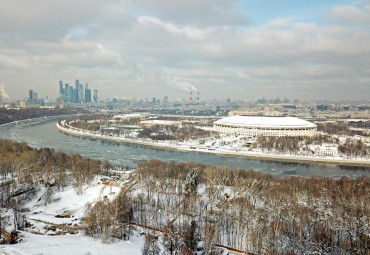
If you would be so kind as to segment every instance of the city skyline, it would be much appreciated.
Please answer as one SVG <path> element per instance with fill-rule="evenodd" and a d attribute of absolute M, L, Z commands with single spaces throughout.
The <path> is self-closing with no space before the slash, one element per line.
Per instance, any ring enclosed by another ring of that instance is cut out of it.
<path fill-rule="evenodd" d="M 74 3 L 67 1 L 58 3 L 46 1 L 17 3 L 0 0 L 2 21 L 0 25 L 0 65 L 1 69 L 0 84 L 3 99 L 25 97 L 28 90 L 32 88 L 39 93 L 39 97 L 57 98 L 59 92 L 55 84 L 60 80 L 69 80 L 73 77 L 91 81 L 92 86 L 100 92 L 100 97 L 130 96 L 139 98 L 168 96 L 174 100 L 186 98 L 189 91 L 201 91 L 202 98 L 231 98 L 253 100 L 264 97 L 269 98 L 281 97 L 305 99 L 365 100 L 370 93 L 370 6 L 370 0 L 353 1 L 339 0 L 301 2 L 284 0 L 268 1 L 189 1 L 181 0 L 176 2 L 131 0 L 106 2 L 94 1 Z"/>
<path fill-rule="evenodd" d="M 68 83 L 63 83 L 63 81 L 59 79 L 59 95 L 57 99 L 58 101 L 62 101 L 68 103 L 89 103 L 93 102 L 98 103 L 99 99 L 98 94 L 98 90 L 94 89 L 94 94 L 92 98 L 91 89 L 89 89 L 88 82 L 84 83 L 86 84 L 80 83 L 79 79 L 75 79 L 75 85 L 74 87 Z"/>

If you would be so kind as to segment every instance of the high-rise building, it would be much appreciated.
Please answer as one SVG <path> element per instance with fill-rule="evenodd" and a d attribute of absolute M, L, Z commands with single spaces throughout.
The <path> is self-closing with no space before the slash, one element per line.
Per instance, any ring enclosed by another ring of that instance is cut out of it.
<path fill-rule="evenodd" d="M 32 97 L 33 101 L 37 102 L 38 98 L 37 92 L 35 91 L 32 92 Z"/>
<path fill-rule="evenodd" d="M 79 81 L 77 78 L 75 81 L 75 89 L 77 89 L 78 91 L 79 87 Z"/>
<path fill-rule="evenodd" d="M 73 97 L 72 102 L 74 103 L 78 103 L 79 102 L 78 95 L 78 89 L 73 89 Z"/>
<path fill-rule="evenodd" d="M 33 94 L 33 90 L 30 89 L 29 92 L 29 98 L 28 96 L 29 101 L 32 101 L 33 97 L 32 99 Z"/>
<path fill-rule="evenodd" d="M 38 97 L 37 92 L 31 89 L 30 88 L 29 93 L 28 102 L 31 103 L 35 103 L 35 105 L 38 101 Z"/>
<path fill-rule="evenodd" d="M 61 79 L 59 82 L 59 100 L 65 100 L 65 91 L 63 87 L 63 82 Z"/>
<path fill-rule="evenodd" d="M 84 93 L 85 95 L 84 91 L 83 84 L 79 84 L 79 88 L 78 93 L 79 91 L 78 100 L 79 98 L 79 103 L 81 103 L 85 102 L 85 98 Z"/>
<path fill-rule="evenodd" d="M 98 103 L 98 90 L 94 90 L 94 92 L 93 99 L 95 103 Z"/>
<path fill-rule="evenodd" d="M 85 89 L 85 101 L 86 103 L 90 103 L 91 101 L 91 91 L 92 90 L 88 89 L 88 85 L 86 82 Z"/>
<path fill-rule="evenodd" d="M 79 101 L 79 88 L 80 86 L 79 81 L 77 78 L 75 81 L 75 87 L 73 92 L 74 92 L 73 96 L 73 100 L 71 100 L 75 103 L 79 103 L 80 99 Z"/>
<path fill-rule="evenodd" d="M 74 90 L 72 86 L 68 86 L 67 88 L 67 92 L 65 101 L 68 102 L 73 102 Z"/>
<path fill-rule="evenodd" d="M 67 83 L 65 83 L 64 94 L 64 101 L 66 102 L 70 102 L 68 101 L 70 97 L 68 96 L 70 96 L 69 93 L 70 89 L 69 91 L 69 84 Z"/>
<path fill-rule="evenodd" d="M 59 92 L 60 96 L 62 94 L 64 94 L 63 82 L 61 79 L 59 82 Z"/>

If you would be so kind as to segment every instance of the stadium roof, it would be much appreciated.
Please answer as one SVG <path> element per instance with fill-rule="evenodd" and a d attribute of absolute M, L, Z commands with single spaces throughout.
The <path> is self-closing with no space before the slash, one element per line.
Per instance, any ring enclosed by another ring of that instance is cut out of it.
<path fill-rule="evenodd" d="M 214 122 L 214 124 L 223 125 L 228 125 L 244 127 L 246 126 L 265 127 L 288 128 L 311 127 L 315 127 L 316 125 L 308 121 L 293 117 L 273 117 L 251 116 L 240 116 L 232 116 L 224 118 Z"/>

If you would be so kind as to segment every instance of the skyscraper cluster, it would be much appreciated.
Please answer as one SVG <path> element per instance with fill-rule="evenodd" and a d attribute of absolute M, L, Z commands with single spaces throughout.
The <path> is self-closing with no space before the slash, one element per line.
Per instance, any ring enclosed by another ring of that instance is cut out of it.
<path fill-rule="evenodd" d="M 27 103 L 31 105 L 39 105 L 44 106 L 45 102 L 44 103 L 44 99 L 40 98 L 38 98 L 38 94 L 35 90 L 31 89 L 29 89 L 28 95 L 29 95 L 27 99 Z"/>
<path fill-rule="evenodd" d="M 36 103 L 38 99 L 38 97 L 37 92 L 31 89 L 29 90 L 29 94 L 28 101 L 30 102 L 34 102 Z"/>
<path fill-rule="evenodd" d="M 85 86 L 76 79 L 74 88 L 67 83 L 66 82 L 63 86 L 63 82 L 61 79 L 59 82 L 59 100 L 63 100 L 64 102 L 75 103 L 88 103 L 92 102 L 91 94 L 91 90 L 88 88 L 88 84 L 86 82 Z M 93 99 L 96 104 L 98 101 L 98 90 L 94 90 L 94 95 Z"/>

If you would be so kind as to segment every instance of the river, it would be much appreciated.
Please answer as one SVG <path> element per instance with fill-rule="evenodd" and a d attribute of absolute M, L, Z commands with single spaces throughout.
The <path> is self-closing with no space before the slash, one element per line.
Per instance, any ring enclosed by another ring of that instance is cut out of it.
<path fill-rule="evenodd" d="M 370 167 L 359 167 L 341 166 L 310 163 L 293 163 L 259 160 L 240 157 L 222 156 L 218 155 L 193 152 L 186 152 L 158 149 L 135 145 L 109 142 L 98 140 L 94 140 L 67 135 L 59 131 L 56 127 L 57 117 L 47 117 L 25 121 L 21 121 L 16 123 L 9 123 L 0 127 L 0 138 L 13 140 L 19 142 L 26 142 L 31 146 L 36 148 L 47 147 L 63 151 L 69 153 L 78 153 L 85 157 L 103 160 L 108 160 L 111 164 L 126 167 L 133 168 L 139 160 L 159 159 L 163 161 L 186 162 L 192 161 L 208 165 L 221 166 L 225 166 L 234 169 L 251 169 L 255 171 L 269 173 L 283 177 L 291 175 L 302 176 L 326 176 L 334 178 L 338 178 L 344 175 L 353 178 L 364 175 L 370 176 Z"/>

